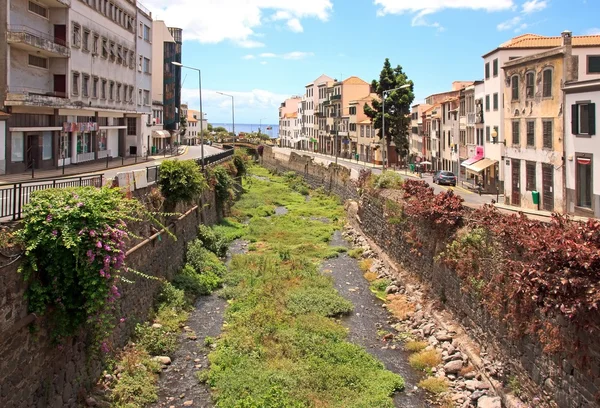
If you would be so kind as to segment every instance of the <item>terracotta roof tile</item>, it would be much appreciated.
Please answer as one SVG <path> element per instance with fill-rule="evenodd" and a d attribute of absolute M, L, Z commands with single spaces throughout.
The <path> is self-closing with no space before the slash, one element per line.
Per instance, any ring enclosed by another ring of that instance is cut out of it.
<path fill-rule="evenodd" d="M 345 85 L 363 85 L 368 84 L 367 82 L 355 76 L 351 76 L 343 81 L 342 83 Z"/>
<path fill-rule="evenodd" d="M 505 43 L 501 44 L 499 48 L 510 48 L 514 49 L 523 48 L 547 48 L 560 47 L 562 44 L 562 36 L 557 36 L 549 37 L 533 34 L 524 34 L 513 38 Z M 600 35 L 586 35 L 582 36 L 572 36 L 572 44 L 574 47 L 595 46 L 600 46 Z"/>

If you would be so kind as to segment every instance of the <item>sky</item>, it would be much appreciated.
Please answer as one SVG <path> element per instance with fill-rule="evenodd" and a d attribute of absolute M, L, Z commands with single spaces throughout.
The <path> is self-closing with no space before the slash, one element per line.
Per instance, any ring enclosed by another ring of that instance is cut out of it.
<path fill-rule="evenodd" d="M 415 85 L 415 103 L 434 93 L 450 90 L 452 80 L 482 80 L 484 67 L 481 56 L 513 37 L 526 33 L 556 36 L 568 29 L 575 35 L 600 34 L 600 0 L 142 0 L 143 4 L 152 11 L 154 18 L 183 29 L 183 64 L 202 70 L 203 109 L 210 123 L 231 123 L 231 99 L 215 92 L 222 92 L 235 96 L 235 123 L 278 123 L 278 106 L 289 96 L 303 94 L 306 85 L 324 73 L 338 80 L 355 75 L 369 82 L 378 77 L 385 58 L 389 58 L 393 66 L 400 65 Z M 196 71 L 183 70 L 182 100 L 194 108 L 198 107 L 198 80 Z"/>

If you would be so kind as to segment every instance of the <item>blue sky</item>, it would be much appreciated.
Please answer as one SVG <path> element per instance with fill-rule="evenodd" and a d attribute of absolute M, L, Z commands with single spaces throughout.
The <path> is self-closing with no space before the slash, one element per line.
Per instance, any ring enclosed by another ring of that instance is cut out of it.
<path fill-rule="evenodd" d="M 277 123 L 277 108 L 286 96 L 303 93 L 305 85 L 324 73 L 338 79 L 356 75 L 369 82 L 378 76 L 385 58 L 389 57 L 393 66 L 400 64 L 415 84 L 416 101 L 424 99 L 427 95 L 448 90 L 453 80 L 474 80 L 483 78 L 482 55 L 515 36 L 529 32 L 544 35 L 558 35 L 567 28 L 575 35 L 600 34 L 600 0 L 272 0 L 145 0 L 144 5 L 151 9 L 155 18 L 184 29 L 183 63 L 202 69 L 204 110 L 210 123 L 231 122 L 231 99 L 215 93 L 219 91 L 235 95 L 236 123 Z M 183 98 L 192 107 L 198 107 L 197 76 L 194 71 L 184 71 Z"/>

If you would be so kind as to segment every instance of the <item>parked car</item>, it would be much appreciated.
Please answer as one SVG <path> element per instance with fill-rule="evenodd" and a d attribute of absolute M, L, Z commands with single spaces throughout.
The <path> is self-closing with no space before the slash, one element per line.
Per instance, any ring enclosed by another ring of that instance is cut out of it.
<path fill-rule="evenodd" d="M 453 172 L 447 171 L 439 171 L 437 172 L 436 172 L 433 178 L 433 182 L 442 185 L 442 184 L 447 185 L 456 186 L 457 178 Z"/>

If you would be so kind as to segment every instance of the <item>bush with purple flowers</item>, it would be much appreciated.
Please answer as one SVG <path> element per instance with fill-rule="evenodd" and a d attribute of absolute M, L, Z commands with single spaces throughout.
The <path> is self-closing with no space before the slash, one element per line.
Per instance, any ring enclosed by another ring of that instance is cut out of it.
<path fill-rule="evenodd" d="M 148 213 L 139 201 L 125 197 L 119 189 L 84 187 L 69 189 L 52 189 L 35 192 L 24 209 L 23 226 L 16 234 L 25 247 L 25 261 L 19 269 L 28 285 L 26 294 L 30 312 L 49 316 L 53 339 L 59 343 L 65 338 L 74 335 L 80 328 L 92 329 L 93 341 L 104 352 L 109 351 L 110 346 L 107 340 L 118 319 L 116 315 L 116 301 L 120 296 L 121 275 L 126 269 L 125 263 L 126 243 L 130 233 L 127 223 L 143 220 Z"/>

